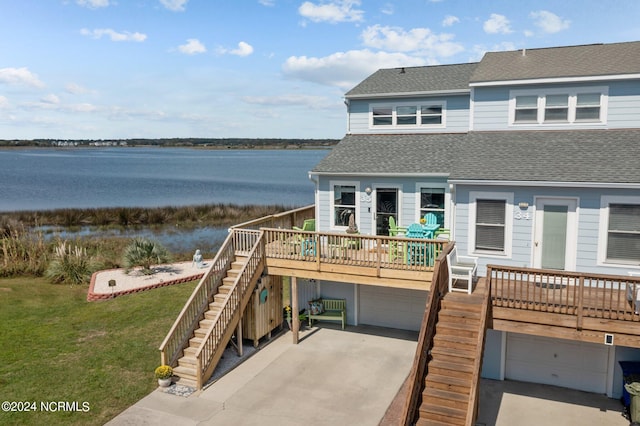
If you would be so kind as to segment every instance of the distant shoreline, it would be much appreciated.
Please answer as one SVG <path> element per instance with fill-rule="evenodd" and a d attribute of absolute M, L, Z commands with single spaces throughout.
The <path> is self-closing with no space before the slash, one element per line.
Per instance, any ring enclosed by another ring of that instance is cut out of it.
<path fill-rule="evenodd" d="M 242 150 L 246 149 L 255 150 L 302 149 L 330 149 L 338 143 L 340 139 L 274 139 L 270 138 L 262 139 L 230 138 L 219 139 L 197 138 L 178 138 L 174 139 L 116 139 L 94 140 L 52 139 L 18 140 L 0 140 L 0 149 L 31 148 L 103 148 L 108 147 L 131 148 L 147 147 L 168 148 L 191 148 L 217 150 Z"/>

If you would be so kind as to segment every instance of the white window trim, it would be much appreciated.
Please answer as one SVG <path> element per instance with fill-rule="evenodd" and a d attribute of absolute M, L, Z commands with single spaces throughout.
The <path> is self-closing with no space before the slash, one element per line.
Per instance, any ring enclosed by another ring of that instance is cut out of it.
<path fill-rule="evenodd" d="M 347 186 L 355 186 L 355 218 L 356 224 L 360 223 L 360 181 L 354 181 L 331 180 L 329 183 L 330 209 L 329 215 L 330 219 L 329 228 L 332 230 L 344 231 L 349 227 L 345 226 L 335 226 L 335 200 L 334 189 L 336 185 Z"/>
<path fill-rule="evenodd" d="M 608 238 L 609 208 L 609 204 L 629 204 L 640 205 L 640 196 L 612 196 L 602 195 L 601 199 L 599 224 L 597 262 L 598 266 L 616 267 L 618 268 L 636 271 L 640 270 L 640 265 L 635 265 L 631 263 L 617 263 L 606 260 Z"/>
<path fill-rule="evenodd" d="M 468 228 L 469 232 L 468 239 L 469 241 L 467 253 L 471 255 L 482 257 L 499 258 L 503 259 L 512 257 L 513 231 L 513 214 L 514 193 L 510 192 L 495 192 L 471 191 L 469 194 L 469 217 Z M 506 202 L 505 211 L 505 247 L 504 252 L 488 251 L 482 250 L 476 251 L 475 246 L 476 215 L 477 211 L 476 202 L 479 199 L 496 200 L 503 200 Z"/>
<path fill-rule="evenodd" d="M 609 90 L 608 86 L 590 86 L 588 87 L 558 88 L 538 89 L 524 89 L 510 90 L 509 95 L 509 125 L 518 127 L 535 126 L 586 126 L 603 125 L 607 124 L 608 89 Z M 596 121 L 575 121 L 577 102 L 577 95 L 586 93 L 601 93 L 600 112 L 600 118 Z M 568 122 L 556 121 L 544 122 L 546 95 L 568 94 L 569 98 L 568 115 Z M 517 96 L 538 96 L 537 113 L 537 118 L 536 122 L 523 122 L 519 123 L 515 122 L 516 100 Z"/>
<path fill-rule="evenodd" d="M 440 182 L 436 183 L 424 182 L 417 182 L 415 186 L 415 210 L 414 217 L 415 223 L 419 222 L 421 216 L 420 212 L 421 194 L 421 188 L 443 188 L 445 192 L 444 193 L 445 198 L 444 199 L 444 228 L 451 229 L 451 220 L 450 215 L 452 211 L 452 201 L 449 183 Z"/>
<path fill-rule="evenodd" d="M 402 102 L 396 103 L 372 103 L 369 107 L 369 128 L 378 130 L 389 129 L 397 130 L 400 129 L 421 129 L 444 128 L 446 127 L 446 100 L 435 100 L 431 101 Z M 397 107 L 412 106 L 417 106 L 417 119 L 420 115 L 420 107 L 436 105 L 442 107 L 441 123 L 436 125 L 430 124 L 402 125 L 397 125 Z M 373 112 L 374 108 L 392 108 L 392 125 L 374 125 Z"/>

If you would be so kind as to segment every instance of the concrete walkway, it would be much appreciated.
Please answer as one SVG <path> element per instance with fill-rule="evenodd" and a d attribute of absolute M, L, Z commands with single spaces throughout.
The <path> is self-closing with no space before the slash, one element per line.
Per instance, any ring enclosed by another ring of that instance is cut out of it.
<path fill-rule="evenodd" d="M 301 334 L 302 339 L 298 345 L 292 344 L 291 332 L 281 335 L 202 392 L 185 398 L 156 390 L 112 420 L 109 425 L 279 425 L 377 425 L 408 374 L 412 364 L 417 340 L 417 333 L 373 327 L 349 327 L 344 331 L 324 322 L 320 328 L 316 327 Z"/>

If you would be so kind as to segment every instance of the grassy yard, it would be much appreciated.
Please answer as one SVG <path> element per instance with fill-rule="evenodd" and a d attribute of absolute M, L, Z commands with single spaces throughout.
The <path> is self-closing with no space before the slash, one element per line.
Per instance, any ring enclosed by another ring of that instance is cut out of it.
<path fill-rule="evenodd" d="M 0 279 L 0 401 L 35 402 L 36 412 L 0 412 L 0 424 L 63 424 L 102 425 L 156 388 L 153 371 L 160 361 L 158 347 L 196 284 L 195 282 L 166 287 L 101 302 L 86 302 L 87 287 L 50 284 L 41 278 Z M 59 401 L 72 405 L 76 402 L 80 411 L 43 412 L 41 404 Z"/>

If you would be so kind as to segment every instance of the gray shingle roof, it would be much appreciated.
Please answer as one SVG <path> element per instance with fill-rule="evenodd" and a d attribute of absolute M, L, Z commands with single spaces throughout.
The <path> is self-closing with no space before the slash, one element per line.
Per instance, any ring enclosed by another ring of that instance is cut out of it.
<path fill-rule="evenodd" d="M 346 98 L 364 95 L 377 95 L 411 93 L 420 93 L 437 91 L 460 90 L 469 90 L 469 78 L 476 67 L 477 63 L 462 64 L 384 69 L 380 69 L 345 94 Z"/>
<path fill-rule="evenodd" d="M 464 134 L 383 135 L 348 135 L 312 170 L 320 174 L 326 173 L 387 174 L 449 174 L 449 179 L 462 180 L 487 180 L 533 182 L 537 181 L 589 183 L 640 183 L 640 129 L 625 130 L 516 131 L 488 132 L 472 132 Z"/>
<path fill-rule="evenodd" d="M 471 84 L 481 82 L 549 78 L 615 75 L 640 73 L 640 42 L 627 42 L 623 43 L 599 44 L 533 49 L 526 49 L 524 56 L 522 50 L 501 52 L 490 52 L 486 53 L 470 78 Z"/>

